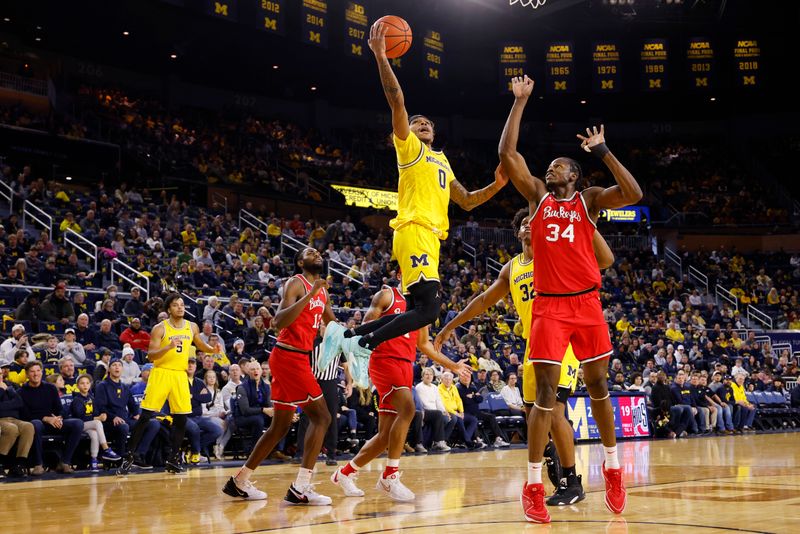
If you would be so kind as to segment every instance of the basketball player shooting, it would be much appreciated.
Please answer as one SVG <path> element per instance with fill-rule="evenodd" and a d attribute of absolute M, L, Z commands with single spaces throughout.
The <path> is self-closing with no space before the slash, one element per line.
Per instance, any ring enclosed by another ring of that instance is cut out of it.
<path fill-rule="evenodd" d="M 355 332 L 344 332 L 342 328 L 327 329 L 322 361 L 330 361 L 340 350 L 365 360 L 380 343 L 417 330 L 434 322 L 440 310 L 439 241 L 447 238 L 449 226 L 448 207 L 450 199 L 465 210 L 470 210 L 488 201 L 507 183 L 507 179 L 499 170 L 495 172 L 495 181 L 489 186 L 470 192 L 456 179 L 446 156 L 440 151 L 433 150 L 434 123 L 423 115 L 408 116 L 405 106 L 403 92 L 387 58 L 385 37 L 391 26 L 379 21 L 372 26 L 368 43 L 375 56 L 384 93 L 391 109 L 393 134 L 399 172 L 397 216 L 389 222 L 393 230 L 393 252 L 403 274 L 402 293 L 410 293 L 410 310 L 402 314 L 386 316 L 365 325 Z"/>
<path fill-rule="evenodd" d="M 626 503 L 626 492 L 617 453 L 613 411 L 606 381 L 609 356 L 612 350 L 608 328 L 604 320 L 598 291 L 601 284 L 599 268 L 592 246 L 595 224 L 601 209 L 612 209 L 634 204 L 642 198 L 642 191 L 633 176 L 610 151 L 605 142 L 604 127 L 587 129 L 587 136 L 578 135 L 582 148 L 601 159 L 615 177 L 616 185 L 609 188 L 591 187 L 579 192 L 576 185 L 583 175 L 579 164 L 571 158 L 559 157 L 551 162 L 545 174 L 545 181 L 533 176 L 517 148 L 521 116 L 534 87 L 533 79 L 515 77 L 511 82 L 515 100 L 504 129 L 499 146 L 499 154 L 502 166 L 514 185 L 528 201 L 531 214 L 531 239 L 533 256 L 537 264 L 534 274 L 535 298 L 532 309 L 530 358 L 533 362 L 537 386 L 536 399 L 530 417 L 528 480 L 523 489 L 522 500 L 526 520 L 546 524 L 551 520 L 544 503 L 545 493 L 541 475 L 543 453 L 547 442 L 565 350 L 570 343 L 584 370 L 584 377 L 605 452 L 605 460 L 602 470 L 606 485 L 605 505 L 614 513 L 622 513 Z"/>

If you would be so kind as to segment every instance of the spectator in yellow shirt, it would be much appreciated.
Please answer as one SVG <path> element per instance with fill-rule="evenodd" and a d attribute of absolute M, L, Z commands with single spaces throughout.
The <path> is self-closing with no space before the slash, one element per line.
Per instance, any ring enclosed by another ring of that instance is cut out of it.
<path fill-rule="evenodd" d="M 772 287 L 769 291 L 767 295 L 767 303 L 770 305 L 778 305 L 780 302 L 780 297 L 776 288 Z"/>
<path fill-rule="evenodd" d="M 497 320 L 496 327 L 498 334 L 503 336 L 511 334 L 511 329 L 510 325 L 506 321 L 505 316 L 500 315 Z"/>
<path fill-rule="evenodd" d="M 64 219 L 60 225 L 60 231 L 63 233 L 68 229 L 73 231 L 77 233 L 81 233 L 81 227 L 75 221 L 74 216 L 72 212 L 67 212 Z"/>
<path fill-rule="evenodd" d="M 198 244 L 198 240 L 193 228 L 191 224 L 187 224 L 184 231 L 181 232 L 181 237 L 184 245 L 195 246 Z"/>
<path fill-rule="evenodd" d="M 633 332 L 634 328 L 632 324 L 631 324 L 626 316 L 622 316 L 616 323 L 616 330 L 622 333 L 627 333 L 629 334 Z"/>
<path fill-rule="evenodd" d="M 448 371 L 442 374 L 438 390 L 443 402 L 445 409 L 451 416 L 450 421 L 446 426 L 445 431 L 445 436 L 449 436 L 452 432 L 452 428 L 457 428 L 460 432 L 467 447 L 472 448 L 476 446 L 474 439 L 475 433 L 477 429 L 477 419 L 474 415 L 464 413 L 463 403 L 457 387 L 453 384 L 453 374 Z"/>
<path fill-rule="evenodd" d="M 752 426 L 755 415 L 755 406 L 748 401 L 746 395 L 746 391 L 744 383 L 747 373 L 745 372 L 740 372 L 735 375 L 734 380 L 730 385 L 733 392 L 734 402 L 741 408 L 740 425 L 741 431 L 748 431 L 752 430 Z"/>
<path fill-rule="evenodd" d="M 675 321 L 671 322 L 666 330 L 665 335 L 669 340 L 675 343 L 681 343 L 685 341 L 685 336 L 681 331 L 679 326 Z"/>

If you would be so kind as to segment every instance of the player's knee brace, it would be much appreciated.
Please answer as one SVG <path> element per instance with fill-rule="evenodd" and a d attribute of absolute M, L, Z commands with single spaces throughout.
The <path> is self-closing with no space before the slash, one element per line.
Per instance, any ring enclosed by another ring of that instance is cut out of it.
<path fill-rule="evenodd" d="M 441 298 L 439 292 L 440 286 L 438 282 L 431 281 L 429 282 L 422 282 L 415 285 L 410 288 L 410 292 L 413 298 L 414 308 L 420 315 L 427 325 L 434 322 L 438 316 L 441 304 Z"/>

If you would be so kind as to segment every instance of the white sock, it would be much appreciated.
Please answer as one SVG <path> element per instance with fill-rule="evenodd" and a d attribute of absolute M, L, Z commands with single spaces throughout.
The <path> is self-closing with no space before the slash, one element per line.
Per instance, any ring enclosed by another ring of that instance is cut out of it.
<path fill-rule="evenodd" d="M 300 490 L 310 484 L 311 479 L 313 472 L 313 470 L 300 467 L 294 484 L 295 488 Z"/>
<path fill-rule="evenodd" d="M 605 465 L 606 469 L 619 469 L 620 466 L 617 454 L 617 447 L 604 447 L 605 459 Z"/>
<path fill-rule="evenodd" d="M 528 462 L 528 484 L 542 484 L 542 462 Z"/>
<path fill-rule="evenodd" d="M 235 475 L 235 479 L 239 482 L 245 483 L 245 482 L 249 481 L 250 477 L 253 472 L 253 470 L 246 467 L 247 466 L 242 466 L 239 472 Z"/>
<path fill-rule="evenodd" d="M 397 459 L 387 459 L 387 467 L 398 468 L 400 459 L 399 458 Z"/>

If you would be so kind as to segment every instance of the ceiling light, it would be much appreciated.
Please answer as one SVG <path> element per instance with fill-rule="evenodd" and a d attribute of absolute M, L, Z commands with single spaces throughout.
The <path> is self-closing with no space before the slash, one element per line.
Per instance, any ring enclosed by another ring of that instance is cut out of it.
<path fill-rule="evenodd" d="M 312 86 L 310 89 L 312 90 L 310 91 L 316 91 L 317 89 L 317 87 L 316 86 Z"/>
<path fill-rule="evenodd" d="M 587 102 L 586 100 L 582 100 L 581 99 L 580 104 L 586 104 Z"/>
<path fill-rule="evenodd" d="M 278 65 L 273 65 L 272 68 L 276 70 L 280 68 L 279 67 Z"/>
<path fill-rule="evenodd" d="M 177 59 L 177 54 L 174 54 L 174 53 L 170 55 L 170 58 L 174 60 L 175 59 Z"/>
<path fill-rule="evenodd" d="M 71 181 L 72 179 L 72 177 L 71 176 L 67 176 L 64 178 L 68 181 Z"/>
<path fill-rule="evenodd" d="M 130 32 L 126 31 L 124 31 L 122 32 L 123 36 L 129 36 L 130 34 Z"/>

